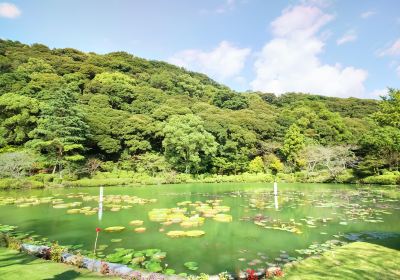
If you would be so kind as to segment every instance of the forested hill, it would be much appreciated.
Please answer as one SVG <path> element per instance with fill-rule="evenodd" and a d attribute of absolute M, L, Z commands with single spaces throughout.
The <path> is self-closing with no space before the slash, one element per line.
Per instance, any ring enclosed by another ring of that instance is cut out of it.
<path fill-rule="evenodd" d="M 171 172 L 231 174 L 246 172 L 277 172 L 314 171 L 325 167 L 312 155 L 323 149 L 327 150 L 346 161 L 339 163 L 363 176 L 398 167 L 392 154 L 386 159 L 377 162 L 378 147 L 371 151 L 367 136 L 381 127 L 377 118 L 386 102 L 351 98 L 344 99 L 297 93 L 290 93 L 279 96 L 268 93 L 252 92 L 238 93 L 202 74 L 191 72 L 164 62 L 145 60 L 124 52 L 115 52 L 103 55 L 82 52 L 71 48 L 52 49 L 40 44 L 28 45 L 12 41 L 0 40 L 0 146 L 3 157 L 7 154 L 30 153 L 34 163 L 29 169 L 30 174 L 62 171 L 75 176 L 89 176 L 95 172 L 122 169 L 138 172 Z"/>

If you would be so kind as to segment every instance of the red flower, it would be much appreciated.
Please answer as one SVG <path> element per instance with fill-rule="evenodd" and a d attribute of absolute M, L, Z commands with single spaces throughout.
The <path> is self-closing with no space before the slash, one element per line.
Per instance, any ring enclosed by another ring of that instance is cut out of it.
<path fill-rule="evenodd" d="M 101 230 L 101 228 L 96 228 L 96 232 L 100 232 Z"/>
<path fill-rule="evenodd" d="M 249 269 L 246 270 L 246 271 L 248 275 L 247 276 L 247 280 L 258 280 L 258 278 L 255 274 L 255 270 Z"/>

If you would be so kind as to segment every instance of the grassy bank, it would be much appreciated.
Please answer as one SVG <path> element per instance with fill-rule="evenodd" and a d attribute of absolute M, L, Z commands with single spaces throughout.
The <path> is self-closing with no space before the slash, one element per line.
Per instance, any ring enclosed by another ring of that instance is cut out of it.
<path fill-rule="evenodd" d="M 83 269 L 77 269 L 76 267 L 44 260 L 12 250 L 0 247 L 0 279 L 4 280 L 27 279 L 33 280 L 54 279 L 60 280 L 81 279 L 120 279 L 118 278 L 105 277 L 100 274 L 91 272 Z"/>
<path fill-rule="evenodd" d="M 100 172 L 91 178 L 80 178 L 67 177 L 60 179 L 57 175 L 43 174 L 17 179 L 6 178 L 0 179 L 0 189 L 42 188 L 47 187 L 86 187 L 109 186 L 134 185 L 151 185 L 168 184 L 191 183 L 219 183 L 234 182 L 238 183 L 243 182 L 249 183 L 256 182 L 273 182 L 274 178 L 273 174 L 260 173 L 256 174 L 250 173 L 246 173 L 235 175 L 215 175 L 206 174 L 196 175 L 173 173 L 164 173 L 151 176 L 145 173 L 138 173 L 123 171 L 117 172 Z M 277 178 L 278 182 L 297 183 L 333 183 L 368 184 L 391 185 L 398 185 L 400 181 L 400 173 L 393 173 L 367 177 L 361 180 L 357 179 L 350 174 L 343 174 L 334 180 L 331 179 L 328 174 L 322 173 L 307 174 L 303 172 L 297 172 L 295 173 L 278 173 Z"/>
<path fill-rule="evenodd" d="M 311 257 L 302 261 L 297 264 L 285 269 L 285 275 L 284 279 L 293 280 L 341 279 L 364 280 L 369 279 L 373 280 L 378 279 L 400 279 L 400 251 L 373 244 L 362 242 L 355 242 L 325 253 L 321 256 Z"/>

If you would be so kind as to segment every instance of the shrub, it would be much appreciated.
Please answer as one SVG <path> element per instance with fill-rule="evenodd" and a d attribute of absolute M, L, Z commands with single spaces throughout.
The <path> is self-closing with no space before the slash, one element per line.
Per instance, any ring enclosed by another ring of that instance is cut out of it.
<path fill-rule="evenodd" d="M 54 261 L 55 262 L 61 262 L 62 256 L 63 252 L 64 254 L 65 249 L 56 242 L 55 242 L 51 245 L 50 250 L 50 260 Z"/>
<path fill-rule="evenodd" d="M 44 186 L 43 182 L 39 182 L 31 179 L 30 178 L 28 179 L 0 179 L 0 189 L 12 189 L 33 188 L 43 188 Z"/>
<path fill-rule="evenodd" d="M 400 179 L 400 175 L 396 175 L 392 173 L 392 174 L 387 173 L 382 175 L 370 176 L 365 178 L 361 180 L 362 183 L 371 184 L 391 185 L 395 185 L 399 183 Z"/>
<path fill-rule="evenodd" d="M 18 252 L 21 248 L 22 244 L 21 240 L 15 237 L 9 235 L 5 235 L 5 242 L 7 247 L 14 250 L 18 250 Z"/>

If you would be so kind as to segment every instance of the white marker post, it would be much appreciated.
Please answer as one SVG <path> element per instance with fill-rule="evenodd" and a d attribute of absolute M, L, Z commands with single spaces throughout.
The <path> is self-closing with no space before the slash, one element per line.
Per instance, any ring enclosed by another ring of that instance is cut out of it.
<path fill-rule="evenodd" d="M 278 210 L 278 186 L 276 181 L 274 181 L 274 200 L 275 210 Z"/>
<path fill-rule="evenodd" d="M 99 221 L 100 220 L 102 220 L 103 208 L 103 188 L 104 190 L 103 186 L 100 187 L 99 200 L 98 216 Z"/>

